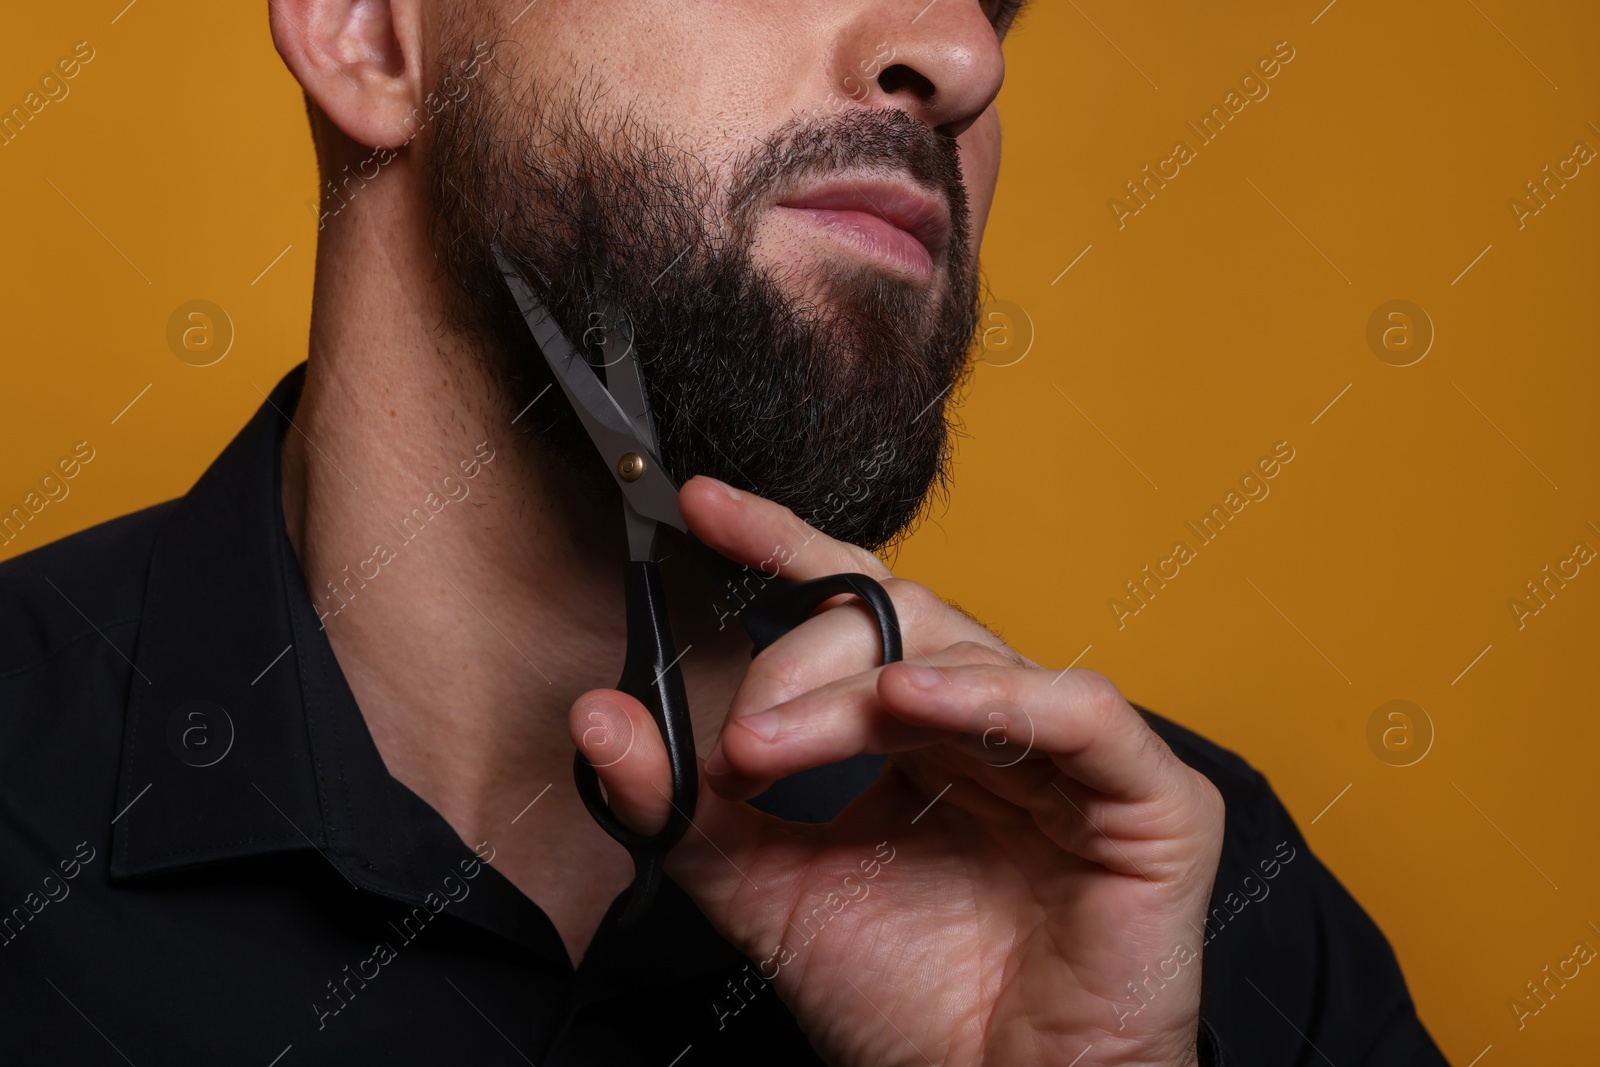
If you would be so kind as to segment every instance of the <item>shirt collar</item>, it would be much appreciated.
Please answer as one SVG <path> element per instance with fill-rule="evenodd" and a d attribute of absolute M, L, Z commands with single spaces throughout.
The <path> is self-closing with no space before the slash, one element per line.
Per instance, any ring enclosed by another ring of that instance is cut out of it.
<path fill-rule="evenodd" d="M 444 881 L 476 858 L 442 816 L 388 773 L 319 622 L 287 533 L 281 502 L 280 449 L 304 383 L 305 363 L 290 372 L 192 489 L 172 506 L 152 552 L 128 697 L 109 873 L 114 882 L 262 854 L 314 848 L 350 885 L 414 905 L 448 893 Z M 619 896 L 586 957 L 585 974 L 595 985 L 576 994 L 579 1002 L 610 984 L 661 981 L 646 961 L 663 953 L 678 959 L 681 973 L 737 969 L 743 958 L 716 934 L 685 893 L 669 881 L 639 929 L 624 938 L 611 928 L 626 898 Z M 566 967 L 571 966 L 559 935 L 545 913 L 493 868 L 483 864 L 466 898 L 449 903 L 451 912 Z M 828 819 L 876 776 L 882 757 L 858 758 L 781 782 L 756 805 L 780 817 L 812 821 Z"/>
<path fill-rule="evenodd" d="M 152 553 L 128 702 L 110 872 L 117 879 L 287 848 L 328 848 L 330 803 L 320 766 L 295 754 L 310 753 L 312 732 L 305 697 L 305 640 L 290 618 L 287 541 L 277 488 L 280 436 L 303 382 L 303 366 L 290 373 L 190 491 L 173 506 Z"/>
<path fill-rule="evenodd" d="M 305 364 L 291 371 L 189 493 L 174 505 L 153 549 L 128 700 L 109 875 L 119 880 L 285 850 L 316 849 L 350 885 L 414 904 L 446 896 L 475 857 L 441 815 L 388 773 L 318 620 L 287 534 L 281 503 L 280 445 L 304 383 Z M 549 919 L 507 880 L 484 865 L 465 899 L 450 902 L 452 912 L 565 962 L 565 951 Z"/>

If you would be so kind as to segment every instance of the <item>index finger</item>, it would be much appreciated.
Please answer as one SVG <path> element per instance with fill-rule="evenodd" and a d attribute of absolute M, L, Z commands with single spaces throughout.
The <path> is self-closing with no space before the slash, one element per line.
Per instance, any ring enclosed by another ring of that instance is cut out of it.
<path fill-rule="evenodd" d="M 989 737 L 999 728 L 1003 741 L 1051 757 L 1062 771 L 1100 793 L 1125 802 L 1157 799 L 1168 791 L 1181 763 L 1108 678 L 1090 670 L 1072 669 L 1053 675 L 1053 671 L 987 663 L 952 664 L 935 670 L 912 663 L 898 663 L 879 669 L 877 691 L 887 712 L 916 727 Z"/>
<path fill-rule="evenodd" d="M 873 554 L 862 547 L 831 538 L 795 515 L 790 509 L 753 493 L 740 491 L 714 478 L 699 474 L 684 484 L 679 495 L 679 509 L 689 528 L 702 542 L 724 556 L 770 576 L 775 572 L 791 580 L 802 580 L 840 573 L 860 573 L 881 581 L 893 576 L 889 568 Z"/>

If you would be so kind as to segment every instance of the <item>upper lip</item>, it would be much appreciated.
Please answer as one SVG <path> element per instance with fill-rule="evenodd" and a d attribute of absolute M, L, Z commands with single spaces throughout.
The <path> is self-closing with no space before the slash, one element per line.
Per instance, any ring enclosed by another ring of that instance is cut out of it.
<path fill-rule="evenodd" d="M 787 196 L 778 202 L 778 206 L 799 209 L 854 211 L 876 216 L 916 237 L 935 259 L 946 248 L 949 237 L 949 212 L 941 198 L 933 197 L 904 182 L 866 179 L 845 179 L 826 182 Z"/>

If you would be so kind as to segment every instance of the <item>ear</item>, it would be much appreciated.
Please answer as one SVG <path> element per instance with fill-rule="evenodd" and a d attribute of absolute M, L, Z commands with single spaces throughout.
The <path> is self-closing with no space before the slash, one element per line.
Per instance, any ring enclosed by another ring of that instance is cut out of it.
<path fill-rule="evenodd" d="M 270 25 L 277 51 L 312 101 L 343 133 L 357 143 L 370 148 L 396 148 L 408 140 L 402 120 L 422 101 L 422 25 L 421 0 L 274 0 L 270 5 Z"/>

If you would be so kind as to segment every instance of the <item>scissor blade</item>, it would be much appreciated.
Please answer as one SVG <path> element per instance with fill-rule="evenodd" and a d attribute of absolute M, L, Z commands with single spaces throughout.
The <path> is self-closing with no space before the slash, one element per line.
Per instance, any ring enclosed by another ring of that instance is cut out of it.
<path fill-rule="evenodd" d="M 677 507 L 677 488 L 658 459 L 652 441 L 647 440 L 586 362 L 571 345 L 554 320 L 533 293 L 517 269 L 496 245 L 493 250 L 507 285 L 555 377 L 629 504 L 641 516 L 686 532 L 687 527 Z M 621 476 L 621 460 L 630 453 L 645 458 L 645 471 L 631 482 Z M 627 373 L 638 375 L 629 356 Z"/>
<path fill-rule="evenodd" d="M 613 314 L 606 326 L 603 345 L 603 355 L 607 388 L 632 425 L 635 431 L 645 442 L 653 454 L 658 451 L 658 441 L 642 375 L 642 368 L 638 360 L 631 333 L 631 325 Z M 626 325 L 628 329 L 627 333 L 621 328 Z"/>

